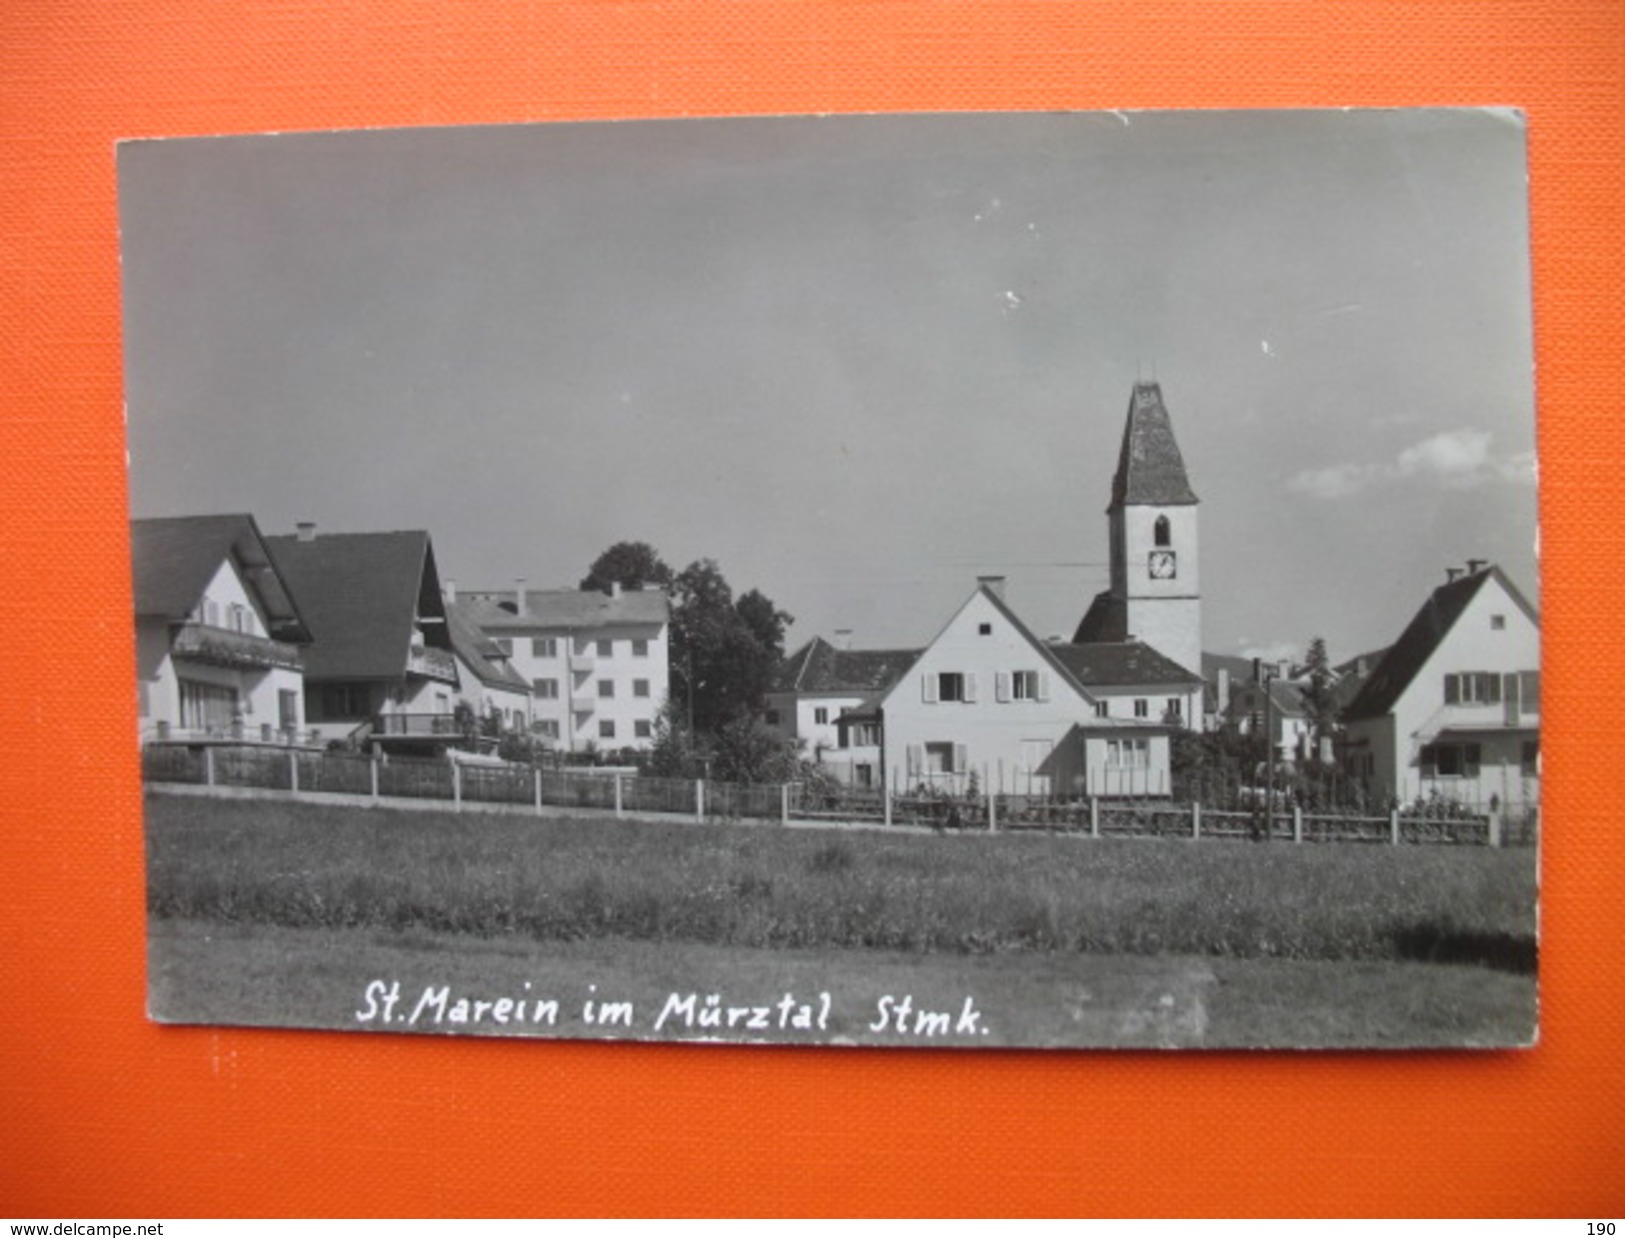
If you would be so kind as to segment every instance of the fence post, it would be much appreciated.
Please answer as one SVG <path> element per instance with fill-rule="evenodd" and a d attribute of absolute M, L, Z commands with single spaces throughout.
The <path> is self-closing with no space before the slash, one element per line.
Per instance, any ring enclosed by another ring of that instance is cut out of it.
<path fill-rule="evenodd" d="M 695 793 L 696 799 L 695 820 L 703 823 L 705 816 L 705 779 L 696 779 L 695 784 Z"/>
<path fill-rule="evenodd" d="M 892 787 L 889 779 L 883 789 L 883 822 L 886 827 L 890 827 L 893 822 Z"/>
<path fill-rule="evenodd" d="M 1192 835 L 1193 839 L 1200 839 L 1201 835 L 1201 805 L 1199 801 L 1193 801 L 1191 806 L 1192 810 Z"/>
<path fill-rule="evenodd" d="M 204 747 L 205 784 L 211 787 L 215 785 L 215 772 L 214 749 L 210 747 Z"/>
<path fill-rule="evenodd" d="M 781 784 L 781 802 L 780 806 L 781 810 L 781 824 L 787 826 L 789 823 L 789 816 L 790 812 L 789 803 L 789 798 L 790 786 L 787 784 Z"/>
<path fill-rule="evenodd" d="M 1294 843 L 1301 844 L 1303 840 L 1303 817 L 1301 805 L 1294 804 L 1292 809 L 1293 831 L 1293 837 Z"/>
<path fill-rule="evenodd" d="M 379 771 L 380 761 L 379 754 L 375 748 L 369 755 L 370 793 L 370 798 L 374 801 L 378 801 L 380 794 L 380 776 Z"/>
<path fill-rule="evenodd" d="M 298 756 L 297 751 L 290 751 L 288 755 L 290 768 L 290 788 L 292 793 L 298 794 L 300 788 L 299 779 Z"/>
<path fill-rule="evenodd" d="M 996 792 L 990 784 L 987 795 L 988 821 L 988 829 L 989 833 L 997 832 L 996 813 Z M 1002 762 L 1001 760 L 1000 774 L 1002 784 Z"/>
<path fill-rule="evenodd" d="M 533 767 L 533 795 L 535 812 L 539 817 L 542 813 L 543 800 L 542 787 L 542 776 L 540 767 Z"/>
<path fill-rule="evenodd" d="M 1089 799 L 1089 820 L 1091 837 L 1098 838 L 1100 834 L 1100 826 L 1098 797 L 1091 795 Z"/>
<path fill-rule="evenodd" d="M 618 773 L 613 775 L 614 793 L 614 809 L 615 815 L 618 819 L 623 816 L 623 798 L 622 775 Z"/>
<path fill-rule="evenodd" d="M 453 776 L 453 793 L 454 811 L 460 812 L 462 801 L 462 781 L 460 764 L 453 759 L 451 763 Z"/>
<path fill-rule="evenodd" d="M 1488 845 L 1492 848 L 1499 848 L 1502 844 L 1502 820 L 1500 812 L 1493 812 L 1488 815 L 1487 820 L 1488 833 L 1487 837 Z"/>
<path fill-rule="evenodd" d="M 1399 810 L 1396 806 L 1390 810 L 1390 840 L 1392 845 L 1398 846 L 1401 841 L 1400 814 Z"/>

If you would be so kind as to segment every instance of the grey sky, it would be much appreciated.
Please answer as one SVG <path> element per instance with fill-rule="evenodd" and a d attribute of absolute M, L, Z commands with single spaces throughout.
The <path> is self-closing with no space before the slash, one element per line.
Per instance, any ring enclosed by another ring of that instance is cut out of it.
<path fill-rule="evenodd" d="M 1523 128 L 1507 114 L 1438 111 L 934 116 L 633 122 L 204 139 L 130 144 L 120 149 L 132 506 L 135 516 L 249 510 L 273 533 L 310 518 L 331 531 L 427 527 L 443 572 L 469 587 L 574 585 L 597 552 L 619 539 L 649 540 L 675 568 L 710 555 L 738 589 L 760 587 L 796 617 L 792 643 L 848 626 L 869 647 L 928 640 L 983 572 L 1005 572 L 1012 605 L 1041 634 L 1069 634 L 1106 577 L 1106 502 L 1129 393 L 1137 374 L 1159 378 L 1201 506 L 1205 647 L 1224 652 L 1304 644 L 1320 633 L 1339 658 L 1390 641 L 1449 563 L 1490 557 L 1535 597 L 1534 437 Z"/>

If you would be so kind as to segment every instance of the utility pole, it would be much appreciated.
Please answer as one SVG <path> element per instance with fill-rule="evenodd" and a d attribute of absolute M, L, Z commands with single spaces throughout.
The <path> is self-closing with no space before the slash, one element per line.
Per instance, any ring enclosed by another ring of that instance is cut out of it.
<path fill-rule="evenodd" d="M 1273 705 L 1271 685 L 1275 677 L 1275 668 L 1260 658 L 1254 658 L 1254 681 L 1261 687 L 1264 697 L 1264 739 L 1266 746 L 1266 827 L 1264 835 L 1265 842 L 1272 838 L 1275 813 L 1274 792 L 1276 754 L 1273 736 Z"/>

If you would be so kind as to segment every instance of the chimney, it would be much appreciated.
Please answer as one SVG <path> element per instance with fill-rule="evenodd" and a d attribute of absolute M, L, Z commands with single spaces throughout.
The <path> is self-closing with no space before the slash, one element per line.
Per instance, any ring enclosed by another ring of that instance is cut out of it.
<path fill-rule="evenodd" d="M 1469 558 L 1467 561 L 1467 575 L 1474 575 L 1481 571 L 1488 563 L 1488 561 L 1480 558 Z"/>
<path fill-rule="evenodd" d="M 302 542 L 311 542 L 315 540 L 317 525 L 312 521 L 297 522 L 296 528 L 297 532 L 297 541 Z"/>
<path fill-rule="evenodd" d="M 525 577 L 516 577 L 516 591 L 515 614 L 521 616 L 525 615 L 527 610 L 526 595 L 526 587 L 527 581 Z"/>
<path fill-rule="evenodd" d="M 457 599 L 456 581 L 452 578 L 446 578 L 443 583 L 443 592 L 444 600 L 450 603 L 455 603 Z"/>
<path fill-rule="evenodd" d="M 1002 575 L 981 575 L 977 577 L 979 587 L 985 588 L 1000 600 L 1004 600 L 1006 578 Z"/>
<path fill-rule="evenodd" d="M 1291 679 L 1291 665 L 1289 659 L 1279 659 L 1276 665 L 1276 678 L 1283 681 Z"/>
<path fill-rule="evenodd" d="M 1452 566 L 1446 568 L 1447 583 L 1454 583 L 1464 573 L 1462 568 Z"/>
<path fill-rule="evenodd" d="M 844 651 L 850 650 L 853 630 L 849 628 L 835 629 L 838 648 Z"/>

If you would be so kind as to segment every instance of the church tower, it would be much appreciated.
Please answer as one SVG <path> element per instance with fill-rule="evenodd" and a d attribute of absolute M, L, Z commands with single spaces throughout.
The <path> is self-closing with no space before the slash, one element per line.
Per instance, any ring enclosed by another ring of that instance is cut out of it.
<path fill-rule="evenodd" d="M 1109 525 L 1111 586 L 1095 597 L 1074 638 L 1076 644 L 1137 638 L 1197 676 L 1201 673 L 1200 585 L 1198 545 L 1198 498 L 1192 490 L 1158 383 L 1141 381 L 1134 384 L 1107 516 Z"/>

